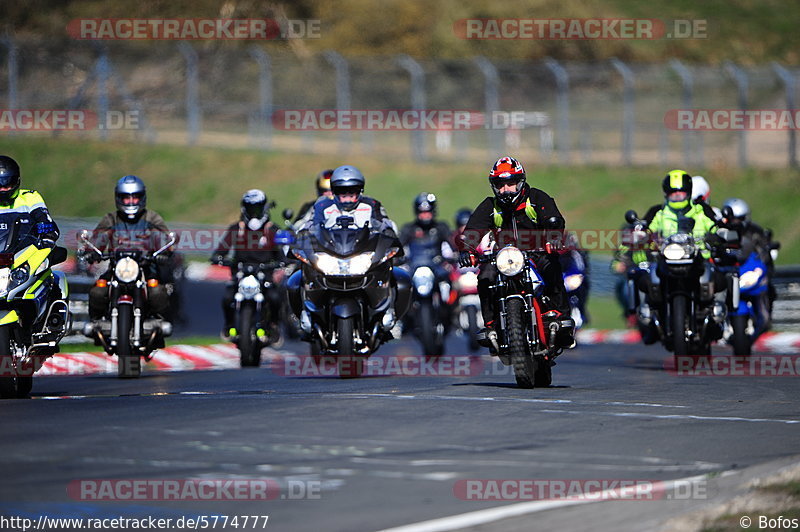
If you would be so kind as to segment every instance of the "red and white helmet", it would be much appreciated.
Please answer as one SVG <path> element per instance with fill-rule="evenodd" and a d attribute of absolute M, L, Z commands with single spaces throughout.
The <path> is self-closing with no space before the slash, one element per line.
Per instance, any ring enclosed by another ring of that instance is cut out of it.
<path fill-rule="evenodd" d="M 515 202 L 523 191 L 523 186 L 526 180 L 526 174 L 523 165 L 515 158 L 509 156 L 505 156 L 498 159 L 494 164 L 488 176 L 493 191 L 498 200 L 502 203 L 511 203 Z M 513 183 L 517 184 L 516 191 L 512 193 L 507 192 L 500 194 L 500 188 L 509 183 Z"/>

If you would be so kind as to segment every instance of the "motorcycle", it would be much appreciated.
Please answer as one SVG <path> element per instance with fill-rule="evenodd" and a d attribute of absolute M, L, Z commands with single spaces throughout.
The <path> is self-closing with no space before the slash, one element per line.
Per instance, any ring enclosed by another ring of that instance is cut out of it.
<path fill-rule="evenodd" d="M 651 250 L 649 263 L 637 265 L 649 280 L 647 288 L 647 302 L 639 303 L 638 316 L 640 324 L 655 331 L 667 350 L 673 352 L 676 364 L 689 355 L 709 356 L 711 343 L 722 337 L 723 326 L 727 313 L 725 304 L 715 298 L 714 266 L 702 256 L 702 242 L 698 242 L 693 234 L 694 220 L 690 218 L 679 219 L 678 232 L 665 238 L 657 238 L 658 250 Z M 628 211 L 624 217 L 639 230 L 646 228 L 647 224 L 639 219 L 635 211 Z"/>
<path fill-rule="evenodd" d="M 57 352 L 59 343 L 70 328 L 71 317 L 67 301 L 68 291 L 66 277 L 63 272 L 51 270 L 52 266 L 64 262 L 67 257 L 67 249 L 57 246 L 52 248 L 40 247 L 40 235 L 53 231 L 53 224 L 47 223 L 34 224 L 28 213 L 11 212 L 0 214 L 0 309 L 0 389 L 0 398 L 26 398 L 33 386 L 33 375 L 42 365 L 46 359 Z"/>
<path fill-rule="evenodd" d="M 231 340 L 239 349 L 241 367 L 260 367 L 262 349 L 279 339 L 270 336 L 271 327 L 268 325 L 278 318 L 270 315 L 269 297 L 276 297 L 269 292 L 279 289 L 272 281 L 275 268 L 280 266 L 273 264 L 238 263 L 235 277 L 236 289 L 234 297 L 237 336 Z M 223 261 L 223 265 L 230 267 L 234 264 L 229 261 Z"/>
<path fill-rule="evenodd" d="M 478 331 L 484 326 L 480 309 L 480 299 L 478 293 L 478 268 L 460 268 L 454 272 L 452 285 L 457 294 L 457 300 L 455 314 L 460 333 L 468 338 L 468 344 L 470 351 L 475 352 L 480 348 L 477 337 Z"/>
<path fill-rule="evenodd" d="M 576 249 L 571 249 L 559 255 L 559 259 L 561 263 L 563 280 L 570 305 L 571 311 L 571 317 L 575 323 L 576 329 L 579 329 L 588 322 L 588 316 L 586 307 L 589 291 L 588 266 L 587 258 Z"/>
<path fill-rule="evenodd" d="M 450 297 L 451 289 L 448 276 L 438 243 L 414 240 L 408 244 L 408 265 L 412 279 L 412 311 L 407 317 L 408 324 L 414 331 L 423 348 L 426 358 L 435 358 L 443 355 L 445 339 L 451 322 Z"/>
<path fill-rule="evenodd" d="M 369 224 L 357 228 L 351 216 L 340 216 L 333 227 L 328 228 L 318 225 L 299 234 L 291 253 L 302 263 L 302 270 L 294 274 L 288 282 L 292 307 L 311 346 L 311 355 L 320 363 L 325 355 L 335 356 L 340 378 L 357 377 L 362 374 L 366 359 L 385 342 L 392 339 L 391 328 L 407 312 L 410 302 L 410 283 L 403 279 L 403 275 L 393 270 L 392 258 L 402 254 L 402 247 L 393 232 L 386 231 L 384 227 L 370 228 Z"/>
<path fill-rule="evenodd" d="M 498 250 L 493 248 L 488 253 L 478 258 L 478 262 L 495 264 L 498 272 L 496 282 L 490 287 L 498 316 L 497 339 L 489 336 L 485 339 L 504 364 L 513 366 L 516 382 L 520 388 L 548 387 L 552 382 L 552 368 L 555 359 L 562 351 L 556 341 L 561 327 L 575 327 L 571 318 L 557 319 L 558 311 L 543 311 L 541 299 L 544 291 L 544 282 L 533 260 L 537 253 L 551 253 L 552 247 L 548 242 L 544 247 L 524 251 L 512 245 L 507 245 Z"/>
<path fill-rule="evenodd" d="M 96 286 L 109 289 L 109 309 L 105 318 L 95 323 L 88 323 L 84 329 L 84 335 L 95 340 L 95 344 L 102 346 L 107 354 L 118 356 L 118 378 L 138 378 L 141 373 L 141 360 L 150 361 L 154 350 L 164 346 L 164 338 L 172 335 L 172 324 L 168 321 L 156 318 L 148 318 L 147 287 L 159 285 L 156 279 L 146 279 L 145 270 L 152 262 L 157 264 L 161 261 L 160 256 L 176 242 L 175 232 L 170 232 L 168 236 L 169 240 L 164 246 L 151 253 L 143 249 L 117 249 L 105 254 L 92 243 L 89 230 L 82 230 L 78 236 L 79 241 L 96 253 L 100 260 L 110 260 L 109 268 L 113 273 L 109 281 L 101 277 L 96 282 Z"/>
<path fill-rule="evenodd" d="M 295 242 L 295 228 L 291 221 L 294 215 L 293 210 L 286 208 L 282 213 L 285 229 L 280 229 L 276 232 L 274 240 L 276 245 L 280 246 L 284 256 L 288 262 L 284 267 L 284 279 L 288 279 L 293 273 L 299 269 L 299 263 L 293 259 L 290 251 L 292 246 Z M 288 339 L 296 340 L 300 338 L 302 333 L 298 319 L 292 311 L 286 294 L 286 288 L 285 283 L 280 284 L 282 306 L 281 307 L 279 320 L 282 325 L 283 333 Z"/>
<path fill-rule="evenodd" d="M 769 280 L 767 270 L 767 264 L 754 252 L 741 264 L 734 264 L 724 269 L 728 275 L 731 296 L 729 301 L 728 322 L 725 332 L 725 339 L 732 347 L 735 356 L 750 356 L 753 342 L 766 330 L 769 319 Z"/>

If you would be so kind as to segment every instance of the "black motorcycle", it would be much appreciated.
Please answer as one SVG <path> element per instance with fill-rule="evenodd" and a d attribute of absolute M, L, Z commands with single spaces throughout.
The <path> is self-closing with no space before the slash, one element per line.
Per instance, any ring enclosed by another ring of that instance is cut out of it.
<path fill-rule="evenodd" d="M 398 284 L 393 269 L 392 258 L 403 253 L 401 245 L 393 232 L 381 227 L 355 226 L 353 217 L 341 216 L 334 227 L 316 226 L 298 235 L 292 253 L 302 264 L 302 286 L 293 286 L 301 279 L 298 271 L 289 282 L 291 304 L 311 345 L 311 353 L 320 363 L 327 354 L 335 357 L 340 377 L 357 377 L 362 374 L 366 360 L 383 343 L 393 338 L 390 331 L 407 310 L 410 302 L 410 288 L 407 282 Z"/>
<path fill-rule="evenodd" d="M 234 296 L 236 336 L 231 340 L 240 350 L 240 362 L 242 367 L 260 367 L 262 349 L 279 339 L 278 327 L 272 325 L 277 323 L 278 316 L 272 316 L 271 309 L 278 305 L 271 305 L 270 300 L 277 297 L 278 287 L 272 282 L 274 270 L 280 266 L 279 264 L 249 263 L 237 263 L 235 279 L 236 289 Z M 230 267 L 233 263 L 225 260 L 222 265 Z"/>
<path fill-rule="evenodd" d="M 118 376 L 122 378 L 135 378 L 141 375 L 141 360 L 150 361 L 154 350 L 164 346 L 164 338 L 172 335 L 172 323 L 163 319 L 149 317 L 149 310 L 147 300 L 147 283 L 159 283 L 154 279 L 147 280 L 144 269 L 161 262 L 162 256 L 176 241 L 175 233 L 169 233 L 169 240 L 164 246 L 152 253 L 142 248 L 116 249 L 109 253 L 104 253 L 91 242 L 89 231 L 83 230 L 78 237 L 80 242 L 92 249 L 100 260 L 110 260 L 109 269 L 112 273 L 110 280 L 99 278 L 95 286 L 107 287 L 109 294 L 109 308 L 105 318 L 96 323 L 88 323 L 84 329 L 84 335 L 95 340 L 96 345 L 101 345 L 108 355 L 116 355 L 118 359 Z"/>
<path fill-rule="evenodd" d="M 443 354 L 446 335 L 449 331 L 451 322 L 450 290 L 449 273 L 442 257 L 439 243 L 414 240 L 408 244 L 407 260 L 412 280 L 412 311 L 406 318 L 406 325 L 414 331 L 423 348 L 426 358 L 436 358 Z"/>
<path fill-rule="evenodd" d="M 690 218 L 681 218 L 678 223 L 678 230 L 675 234 L 662 238 L 656 238 L 657 249 L 648 250 L 650 262 L 638 265 L 646 277 L 646 302 L 640 302 L 638 316 L 641 325 L 656 333 L 667 350 L 674 353 L 676 366 L 688 356 L 709 356 L 711 343 L 721 338 L 727 313 L 725 302 L 715 298 L 715 292 L 719 291 L 715 285 L 716 274 L 713 264 L 702 256 L 703 244 L 693 236 L 694 220 Z M 628 211 L 624 218 L 638 230 L 646 229 L 647 223 L 639 219 L 635 211 Z"/>
<path fill-rule="evenodd" d="M 522 388 L 546 387 L 551 385 L 554 360 L 562 351 L 556 340 L 562 327 L 574 328 L 574 322 L 569 318 L 558 319 L 557 311 L 544 311 L 541 298 L 544 290 L 544 282 L 533 259 L 539 253 L 551 253 L 551 249 L 548 243 L 545 247 L 525 251 L 509 244 L 479 258 L 480 262 L 494 264 L 498 271 L 497 280 L 491 288 L 498 321 L 496 339 L 491 336 L 481 341 L 488 344 L 504 364 L 513 366 L 516 382 Z"/>

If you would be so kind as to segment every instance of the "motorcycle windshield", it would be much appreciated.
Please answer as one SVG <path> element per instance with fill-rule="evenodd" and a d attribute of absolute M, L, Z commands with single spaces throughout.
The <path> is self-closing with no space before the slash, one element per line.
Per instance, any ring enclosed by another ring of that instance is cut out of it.
<path fill-rule="evenodd" d="M 0 252 L 7 254 L 13 254 L 20 250 L 37 243 L 39 235 L 36 230 L 36 225 L 27 213 L 5 213 L 0 215 Z"/>
<path fill-rule="evenodd" d="M 335 227 L 327 229 L 319 225 L 316 230 L 314 235 L 319 245 L 320 250 L 342 257 L 350 256 L 363 250 L 370 237 L 370 230 L 366 227 L 359 228 L 349 227 Z"/>

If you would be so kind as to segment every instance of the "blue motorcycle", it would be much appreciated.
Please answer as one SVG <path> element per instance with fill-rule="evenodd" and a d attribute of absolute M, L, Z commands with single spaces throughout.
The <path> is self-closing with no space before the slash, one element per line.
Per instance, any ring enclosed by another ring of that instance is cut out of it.
<path fill-rule="evenodd" d="M 738 266 L 738 276 L 734 276 L 731 306 L 729 313 L 729 318 L 731 330 L 729 341 L 732 345 L 735 356 L 750 356 L 753 342 L 767 329 L 769 322 L 769 281 L 767 265 L 754 251 L 744 262 Z"/>

